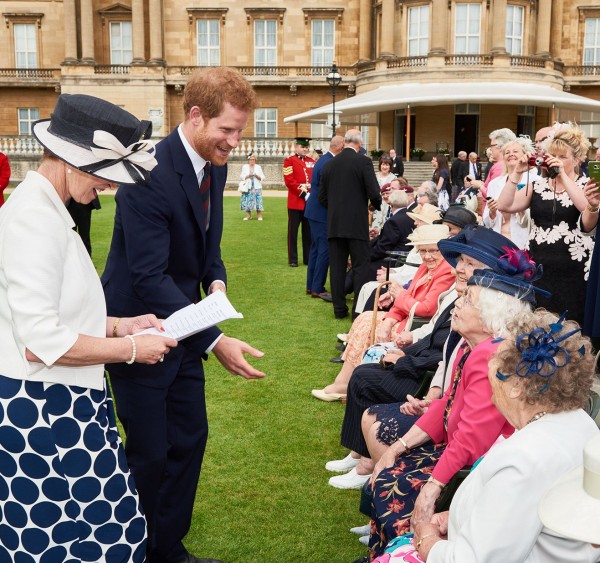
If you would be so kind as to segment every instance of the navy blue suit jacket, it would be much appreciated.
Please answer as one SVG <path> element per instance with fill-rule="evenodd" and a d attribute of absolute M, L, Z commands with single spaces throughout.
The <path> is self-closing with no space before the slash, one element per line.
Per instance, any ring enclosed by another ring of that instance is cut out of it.
<path fill-rule="evenodd" d="M 319 184 L 322 170 L 324 166 L 330 159 L 334 158 L 334 155 L 328 151 L 318 159 L 313 169 L 311 180 L 311 192 L 306 204 L 304 215 L 307 219 L 318 222 L 327 223 L 327 209 L 318 201 L 319 189 Z"/>
<path fill-rule="evenodd" d="M 227 173 L 227 166 L 211 166 L 210 229 L 206 231 L 197 177 L 177 131 L 175 130 L 157 145 L 157 158 L 159 165 L 152 171 L 149 185 L 120 185 L 116 195 L 116 212 L 112 243 L 102 279 L 109 316 L 126 317 L 150 313 L 164 319 L 177 310 L 201 299 L 200 286 L 206 294 L 212 281 L 219 280 L 226 282 L 226 271 L 221 259 L 220 246 L 223 224 L 223 194 Z M 150 376 L 154 380 L 161 375 L 175 376 L 185 350 L 191 350 L 201 356 L 221 332 L 215 327 L 185 339 L 165 357 L 165 362 L 150 366 L 140 364 L 111 366 L 111 371 L 128 376 Z"/>

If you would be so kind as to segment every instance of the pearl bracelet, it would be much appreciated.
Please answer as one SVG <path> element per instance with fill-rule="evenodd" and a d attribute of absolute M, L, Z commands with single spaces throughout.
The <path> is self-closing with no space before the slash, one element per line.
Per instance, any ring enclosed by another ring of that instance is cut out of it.
<path fill-rule="evenodd" d="M 136 359 L 137 351 L 137 349 L 134 337 L 131 335 L 126 335 L 125 338 L 127 338 L 131 341 L 132 347 L 132 355 L 130 360 L 125 363 L 129 365 L 130 365 L 134 363 Z"/>

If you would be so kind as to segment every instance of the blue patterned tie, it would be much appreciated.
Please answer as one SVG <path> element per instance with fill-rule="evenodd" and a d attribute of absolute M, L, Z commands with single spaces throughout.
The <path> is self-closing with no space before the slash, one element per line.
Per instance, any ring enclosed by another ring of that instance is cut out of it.
<path fill-rule="evenodd" d="M 210 173 L 211 163 L 207 161 L 203 169 L 203 176 L 199 186 L 201 201 L 202 209 L 204 214 L 205 220 L 205 230 L 208 226 L 209 221 L 209 217 L 210 185 Z"/>

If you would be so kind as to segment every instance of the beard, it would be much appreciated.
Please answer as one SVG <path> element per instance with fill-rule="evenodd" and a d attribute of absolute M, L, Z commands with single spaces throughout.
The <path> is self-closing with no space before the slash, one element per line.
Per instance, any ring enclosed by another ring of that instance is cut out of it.
<path fill-rule="evenodd" d="M 229 152 L 230 148 L 226 141 L 222 141 L 220 144 L 208 135 L 204 128 L 196 131 L 194 135 L 192 144 L 194 149 L 201 157 L 215 165 L 221 166 L 226 164 L 230 153 L 219 150 L 218 146 L 226 148 Z"/>

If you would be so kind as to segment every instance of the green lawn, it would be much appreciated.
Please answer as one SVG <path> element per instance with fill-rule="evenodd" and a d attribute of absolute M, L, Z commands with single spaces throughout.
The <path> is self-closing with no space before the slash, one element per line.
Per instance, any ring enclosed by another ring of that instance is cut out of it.
<path fill-rule="evenodd" d="M 288 268 L 286 246 L 287 215 L 285 198 L 265 198 L 264 221 L 243 221 L 238 197 L 226 197 L 222 255 L 228 270 L 228 294 L 232 303 L 244 316 L 244 320 L 231 320 L 221 326 L 226 334 L 243 339 L 266 353 L 264 359 L 252 362 L 268 375 L 261 381 L 248 381 L 229 375 L 212 356 L 207 365 L 207 399 L 210 423 L 210 435 L 200 482 L 191 530 L 186 541 L 187 548 L 197 556 L 219 558 L 227 563 L 349 562 L 367 553 L 348 528 L 366 523 L 366 518 L 358 513 L 359 491 L 341 491 L 328 486 L 327 481 L 332 474 L 323 469 L 325 461 L 345 455 L 338 442 L 344 407 L 339 403 L 323 403 L 310 397 L 310 389 L 322 387 L 333 379 L 339 368 L 327 360 L 335 354 L 336 333 L 349 329 L 349 322 L 334 319 L 331 305 L 305 295 L 306 267 Z M 110 242 L 115 201 L 109 196 L 101 196 L 102 210 L 92 213 L 92 240 L 95 265 L 101 274 Z"/>

